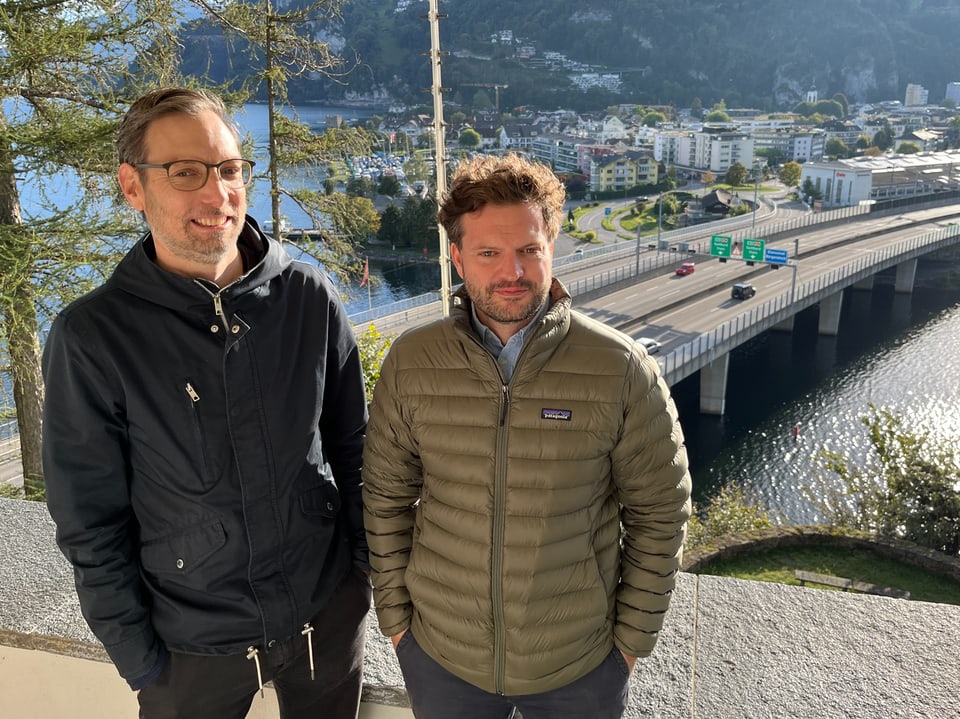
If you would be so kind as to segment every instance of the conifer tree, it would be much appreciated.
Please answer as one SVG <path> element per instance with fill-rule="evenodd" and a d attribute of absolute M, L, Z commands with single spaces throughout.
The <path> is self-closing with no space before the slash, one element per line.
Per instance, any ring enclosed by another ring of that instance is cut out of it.
<path fill-rule="evenodd" d="M 40 340 L 53 315 L 68 301 L 100 282 L 139 228 L 139 219 L 125 205 L 117 190 L 113 130 L 129 99 L 142 91 L 144 84 L 171 81 L 176 63 L 175 45 L 168 36 L 175 21 L 174 9 L 164 0 L 133 0 L 129 2 L 58 0 L 13 0 L 0 5 L 0 201 L 0 376 L 0 423 L 15 420 L 19 432 L 26 497 L 43 496 L 40 449 L 43 394 Z"/>
<path fill-rule="evenodd" d="M 378 139 L 361 127 L 329 127 L 321 134 L 299 121 L 289 96 L 291 83 L 331 81 L 343 83 L 352 66 L 334 52 L 329 43 L 315 39 L 339 17 L 341 0 L 319 0 L 301 7 L 291 4 L 280 8 L 271 0 L 216 5 L 206 0 L 191 0 L 207 14 L 205 22 L 214 24 L 229 41 L 230 52 L 246 56 L 245 65 L 253 71 L 237 82 L 250 97 L 265 101 L 268 112 L 268 134 L 266 152 L 266 177 L 269 187 L 273 228 L 282 227 L 281 198 L 290 198 L 311 220 L 315 228 L 322 228 L 321 240 L 303 238 L 297 244 L 318 259 L 327 270 L 342 277 L 357 276 L 361 267 L 357 246 L 377 232 L 379 221 L 369 200 L 362 198 L 346 198 L 339 193 L 326 193 L 322 189 L 325 176 L 351 166 L 350 158 L 355 155 L 368 155 Z"/>

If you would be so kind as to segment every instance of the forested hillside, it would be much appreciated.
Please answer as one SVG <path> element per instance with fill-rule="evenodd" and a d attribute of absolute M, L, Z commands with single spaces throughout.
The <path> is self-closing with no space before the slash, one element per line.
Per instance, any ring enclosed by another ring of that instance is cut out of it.
<path fill-rule="evenodd" d="M 854 102 L 902 98 L 907 82 L 927 87 L 931 103 L 942 100 L 947 82 L 960 80 L 960 3 L 952 0 L 734 0 L 527 0 L 441 0 L 441 47 L 447 53 L 442 68 L 444 85 L 467 101 L 478 91 L 473 82 L 509 85 L 501 90 L 501 105 L 575 106 L 597 107 L 614 102 L 689 105 L 696 96 L 707 107 L 723 98 L 729 107 L 746 106 L 768 110 L 791 109 L 812 86 L 825 98 L 841 92 Z M 295 90 L 299 100 L 327 101 L 378 91 L 408 103 L 429 102 L 423 91 L 431 84 L 426 0 L 353 0 L 344 5 L 341 22 L 323 30 L 348 59 L 359 58 L 359 66 L 342 82 L 307 82 Z M 585 93 L 572 88 L 565 69 L 544 67 L 543 58 L 550 51 L 601 70 L 622 72 L 623 89 L 616 95 L 595 89 Z M 204 31 L 195 27 L 187 46 L 197 67 L 210 67 L 211 75 L 239 72 L 244 64 Z M 536 49 L 531 59 L 517 57 L 525 46 Z"/>

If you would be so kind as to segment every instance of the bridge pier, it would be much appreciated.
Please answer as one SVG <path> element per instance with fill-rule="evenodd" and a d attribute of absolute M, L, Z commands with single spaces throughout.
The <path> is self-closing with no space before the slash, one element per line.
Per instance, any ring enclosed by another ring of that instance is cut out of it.
<path fill-rule="evenodd" d="M 709 364 L 700 369 L 700 410 L 701 414 L 723 415 L 725 408 L 725 398 L 727 379 L 730 361 L 730 353 L 728 352 L 715 359 Z"/>
<path fill-rule="evenodd" d="M 917 258 L 915 258 L 901 263 L 897 265 L 895 282 L 895 293 L 912 293 L 914 285 L 917 266 L 918 262 Z"/>
<path fill-rule="evenodd" d="M 837 336 L 838 335 L 843 293 L 841 290 L 828 297 L 821 299 L 819 303 L 819 325 L 818 330 L 821 335 Z"/>
<path fill-rule="evenodd" d="M 773 325 L 772 330 L 777 331 L 787 332 L 789 333 L 793 331 L 794 325 L 795 315 L 791 315 L 791 316 L 783 320 L 774 326 Z"/>

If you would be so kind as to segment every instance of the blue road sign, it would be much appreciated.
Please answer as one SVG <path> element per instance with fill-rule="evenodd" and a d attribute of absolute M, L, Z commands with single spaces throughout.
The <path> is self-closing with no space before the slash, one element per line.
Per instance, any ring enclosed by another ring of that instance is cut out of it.
<path fill-rule="evenodd" d="M 788 254 L 786 249 L 766 248 L 765 247 L 764 262 L 774 264 L 786 264 L 788 260 Z"/>

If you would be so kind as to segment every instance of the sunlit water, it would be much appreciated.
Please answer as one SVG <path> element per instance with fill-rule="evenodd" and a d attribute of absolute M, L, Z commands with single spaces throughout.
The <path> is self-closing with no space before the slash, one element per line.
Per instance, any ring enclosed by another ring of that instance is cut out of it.
<path fill-rule="evenodd" d="M 697 410 L 699 377 L 688 378 L 673 388 L 687 437 L 696 499 L 703 502 L 720 487 L 735 481 L 754 491 L 760 499 L 791 522 L 817 521 L 819 515 L 804 495 L 806 487 L 816 487 L 818 478 L 836 479 L 822 468 L 821 450 L 839 451 L 860 465 L 868 458 L 870 445 L 861 418 L 869 413 L 869 402 L 903 417 L 909 430 L 955 445 L 960 437 L 960 282 L 935 266 L 922 263 L 913 295 L 895 295 L 889 275 L 881 276 L 872 292 L 846 291 L 838 337 L 818 336 L 816 310 L 804 312 L 798 319 L 794 333 L 769 332 L 735 351 L 731 364 L 725 417 L 701 416 Z M 794 425 L 800 428 L 795 440 Z"/>

